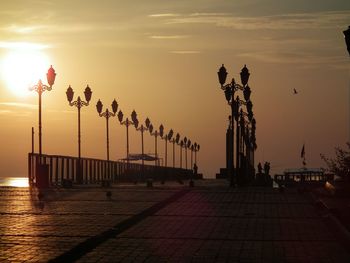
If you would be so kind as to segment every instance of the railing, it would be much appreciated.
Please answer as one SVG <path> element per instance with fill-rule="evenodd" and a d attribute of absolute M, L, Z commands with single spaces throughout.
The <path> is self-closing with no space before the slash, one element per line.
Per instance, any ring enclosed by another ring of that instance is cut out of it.
<path fill-rule="evenodd" d="M 163 181 L 168 180 L 182 180 L 189 179 L 192 173 L 192 170 L 177 168 L 164 167 L 149 165 L 144 165 L 136 163 L 127 163 L 116 161 L 111 161 L 89 158 L 81 158 L 79 163 L 79 158 L 70 156 L 48 155 L 41 155 L 33 153 L 28 153 L 28 177 L 30 185 L 35 185 L 37 182 L 38 164 L 47 166 L 48 170 L 47 172 L 48 180 L 50 186 L 58 186 L 63 185 L 65 181 L 69 181 L 75 184 L 96 184 L 105 181 L 114 182 L 143 181 L 150 179 Z"/>

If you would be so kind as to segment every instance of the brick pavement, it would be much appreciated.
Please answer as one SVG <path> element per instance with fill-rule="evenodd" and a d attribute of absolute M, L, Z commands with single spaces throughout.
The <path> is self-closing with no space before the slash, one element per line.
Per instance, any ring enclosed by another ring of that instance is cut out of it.
<path fill-rule="evenodd" d="M 115 235 L 109 237 L 90 251 L 84 252 L 78 262 L 301 262 L 350 262 L 349 250 L 337 240 L 337 236 L 324 218 L 324 212 L 317 208 L 308 194 L 300 194 L 293 190 L 281 193 L 274 189 L 252 188 L 230 189 L 219 181 L 196 183 L 196 187 L 182 196 L 150 214 L 143 217 Z M 45 201 L 37 201 L 27 190 L 9 191 L 0 190 L 0 259 L 18 261 L 47 261 L 65 253 L 88 239 L 114 227 L 119 223 L 134 217 L 138 213 L 168 198 L 184 188 L 179 186 L 148 189 L 143 186 L 112 188 L 112 200 L 108 200 L 103 189 L 66 190 L 47 197 Z"/>

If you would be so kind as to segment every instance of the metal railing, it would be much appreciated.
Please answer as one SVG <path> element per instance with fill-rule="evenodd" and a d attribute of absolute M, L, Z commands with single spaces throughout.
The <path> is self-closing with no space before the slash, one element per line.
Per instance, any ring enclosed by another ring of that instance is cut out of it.
<path fill-rule="evenodd" d="M 37 181 L 37 175 L 38 165 L 46 165 L 48 169 L 47 174 L 50 186 L 58 186 L 63 185 L 65 181 L 69 181 L 75 184 L 96 184 L 104 181 L 108 181 L 112 183 L 119 182 L 126 182 L 145 181 L 149 179 L 162 181 L 171 180 L 185 180 L 190 178 L 192 171 L 180 168 L 174 168 L 149 165 L 145 165 L 142 170 L 142 164 L 134 163 L 129 163 L 117 161 L 111 161 L 89 158 L 79 158 L 70 156 L 48 155 L 41 155 L 34 153 L 28 153 L 28 177 L 30 185 L 35 185 Z"/>

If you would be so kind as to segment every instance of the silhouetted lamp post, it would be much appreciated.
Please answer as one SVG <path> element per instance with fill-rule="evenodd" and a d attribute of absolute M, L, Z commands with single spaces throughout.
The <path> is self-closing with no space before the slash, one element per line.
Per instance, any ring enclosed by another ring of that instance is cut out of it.
<path fill-rule="evenodd" d="M 184 143 L 182 139 L 178 144 L 180 147 L 180 167 L 182 170 L 182 150 L 184 146 Z"/>
<path fill-rule="evenodd" d="M 150 122 L 148 118 L 147 117 L 146 122 L 145 120 L 146 125 L 145 127 L 142 123 L 140 127 L 138 127 L 139 123 L 138 119 L 137 118 L 137 114 L 134 109 L 131 115 L 132 120 L 137 131 L 140 131 L 141 135 L 141 141 L 142 159 L 142 174 L 143 176 L 144 166 L 144 137 L 143 134 L 145 133 L 143 132 L 148 130 L 147 125 L 149 126 Z"/>
<path fill-rule="evenodd" d="M 232 122 L 235 120 L 238 121 L 239 114 L 238 109 L 239 105 L 236 105 L 235 99 L 235 92 L 239 89 L 243 91 L 246 95 L 244 96 L 250 96 L 250 89 L 248 85 L 248 82 L 250 74 L 248 69 L 245 64 L 240 73 L 241 81 L 242 85 L 237 84 L 233 78 L 231 83 L 225 84 L 227 76 L 226 68 L 222 65 L 217 73 L 220 85 L 222 90 L 224 90 L 226 100 L 231 107 L 231 113 L 232 119 L 231 117 Z M 232 135 L 231 139 L 229 143 L 231 153 L 229 162 L 230 166 L 226 168 L 228 168 L 230 175 L 230 185 L 232 188 L 235 184 L 235 177 L 234 154 L 234 128 L 233 122 L 231 127 L 232 131 Z"/>
<path fill-rule="evenodd" d="M 29 88 L 32 92 L 33 90 L 37 92 L 39 96 L 39 143 L 39 154 L 42 155 L 42 123 L 41 119 L 42 105 L 42 93 L 47 90 L 47 91 L 51 91 L 55 80 L 56 75 L 55 71 L 51 65 L 46 75 L 47 75 L 47 81 L 49 85 L 44 85 L 40 79 L 38 82 L 39 83 Z"/>
<path fill-rule="evenodd" d="M 171 142 L 173 143 L 173 168 L 175 168 L 175 144 L 179 144 L 180 139 L 180 135 L 178 132 Z"/>
<path fill-rule="evenodd" d="M 118 104 L 115 99 L 114 99 L 111 105 L 112 107 L 112 112 L 109 111 L 107 107 L 104 112 L 102 112 L 103 106 L 102 102 L 100 100 L 97 102 L 96 107 L 98 113 L 100 117 L 104 117 L 106 120 L 106 136 L 107 154 L 107 161 L 109 161 L 109 118 L 112 117 L 116 116 L 116 113 L 118 108 Z"/>
<path fill-rule="evenodd" d="M 350 25 L 347 30 L 343 31 L 344 35 L 347 48 L 349 54 L 350 56 Z"/>
<path fill-rule="evenodd" d="M 172 129 L 171 128 L 167 136 L 167 141 L 168 139 L 169 143 L 173 143 L 173 168 L 175 165 L 175 160 L 174 149 L 175 137 L 172 141 L 172 138 L 174 133 Z"/>
<path fill-rule="evenodd" d="M 194 149 L 195 153 L 195 162 L 197 165 L 197 153 L 200 149 L 200 145 L 196 143 L 193 145 L 195 145 Z"/>
<path fill-rule="evenodd" d="M 153 133 L 154 128 L 152 124 L 149 124 L 149 125 L 148 129 L 152 137 L 153 135 L 155 138 L 155 159 L 156 157 L 155 162 L 155 166 L 157 166 L 158 157 L 157 148 L 157 138 L 159 135 L 158 131 L 156 129 Z"/>
<path fill-rule="evenodd" d="M 126 127 L 126 149 L 127 167 L 127 171 L 129 171 L 129 127 L 130 125 L 134 125 L 134 122 L 130 121 L 127 117 L 125 121 L 123 121 L 123 112 L 120 110 L 118 113 L 118 119 L 121 125 L 125 125 Z"/>
<path fill-rule="evenodd" d="M 92 92 L 89 86 L 87 85 L 84 92 L 85 99 L 86 101 L 81 100 L 81 99 L 79 95 L 76 101 L 73 101 L 74 93 L 73 89 L 69 86 L 66 92 L 67 98 L 68 101 L 70 106 L 74 106 L 77 107 L 78 111 L 78 157 L 80 160 L 81 156 L 81 114 L 80 114 L 82 106 L 88 106 L 91 99 L 92 93 Z"/>

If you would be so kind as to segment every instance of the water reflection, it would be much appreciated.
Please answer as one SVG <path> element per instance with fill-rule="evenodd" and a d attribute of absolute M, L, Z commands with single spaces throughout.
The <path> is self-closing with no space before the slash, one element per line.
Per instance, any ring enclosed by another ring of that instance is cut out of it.
<path fill-rule="evenodd" d="M 29 187 L 28 180 L 28 178 L 24 177 L 6 177 L 4 178 L 0 178 L 0 186 L 20 187 Z"/>

